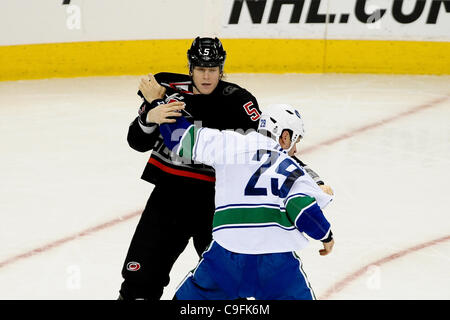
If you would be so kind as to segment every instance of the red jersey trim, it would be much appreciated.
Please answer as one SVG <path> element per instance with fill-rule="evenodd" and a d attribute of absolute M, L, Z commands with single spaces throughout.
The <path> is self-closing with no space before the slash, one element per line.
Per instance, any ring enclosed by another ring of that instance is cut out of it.
<path fill-rule="evenodd" d="M 170 83 L 169 82 L 169 86 L 173 89 L 174 89 L 182 93 L 184 93 L 188 94 L 193 95 L 193 92 L 177 87 L 183 85 L 188 85 L 188 88 L 191 83 L 191 81 L 185 81 L 187 82 Z"/>
<path fill-rule="evenodd" d="M 205 175 L 182 170 L 171 168 L 161 163 L 153 158 L 150 158 L 148 162 L 151 164 L 168 173 L 176 175 L 181 176 L 202 180 L 210 182 L 215 182 L 215 177 L 212 177 Z"/>

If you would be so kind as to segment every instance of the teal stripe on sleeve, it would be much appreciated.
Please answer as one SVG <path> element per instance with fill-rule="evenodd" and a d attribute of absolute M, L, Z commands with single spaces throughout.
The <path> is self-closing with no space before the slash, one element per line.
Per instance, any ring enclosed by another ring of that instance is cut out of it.
<path fill-rule="evenodd" d="M 198 128 L 193 125 L 192 124 L 184 134 L 180 142 L 180 145 L 177 152 L 178 155 L 185 158 L 192 159 L 193 151 L 198 132 Z"/>
<path fill-rule="evenodd" d="M 286 205 L 287 216 L 288 216 L 291 221 L 295 222 L 302 210 L 312 204 L 315 200 L 314 198 L 309 196 L 303 195 L 299 195 L 291 198 L 289 200 Z"/>

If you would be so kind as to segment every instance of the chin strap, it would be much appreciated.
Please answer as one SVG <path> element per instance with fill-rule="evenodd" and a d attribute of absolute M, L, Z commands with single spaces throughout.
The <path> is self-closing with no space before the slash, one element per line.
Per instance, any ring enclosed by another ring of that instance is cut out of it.
<path fill-rule="evenodd" d="M 291 144 L 287 152 L 289 153 L 296 144 L 297 139 L 302 135 L 299 134 L 292 134 L 291 140 Z"/>

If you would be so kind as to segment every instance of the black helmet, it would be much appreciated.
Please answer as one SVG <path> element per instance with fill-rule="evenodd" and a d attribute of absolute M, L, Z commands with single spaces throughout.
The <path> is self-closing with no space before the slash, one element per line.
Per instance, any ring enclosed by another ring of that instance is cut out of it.
<path fill-rule="evenodd" d="M 219 66 L 221 71 L 223 71 L 223 68 L 226 57 L 226 51 L 224 51 L 222 44 L 218 38 L 203 38 L 197 37 L 193 42 L 190 49 L 187 52 L 189 66 L 191 72 L 194 66 L 207 67 L 214 67 Z"/>

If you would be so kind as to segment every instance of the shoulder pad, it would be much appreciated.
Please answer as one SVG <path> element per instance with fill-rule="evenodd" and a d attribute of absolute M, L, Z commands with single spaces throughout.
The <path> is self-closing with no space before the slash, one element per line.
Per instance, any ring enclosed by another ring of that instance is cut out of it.
<path fill-rule="evenodd" d="M 234 94 L 238 92 L 242 92 L 246 90 L 242 88 L 238 85 L 230 82 L 222 81 L 220 83 L 220 90 L 221 90 L 223 95 L 225 95 L 225 96 Z"/>

